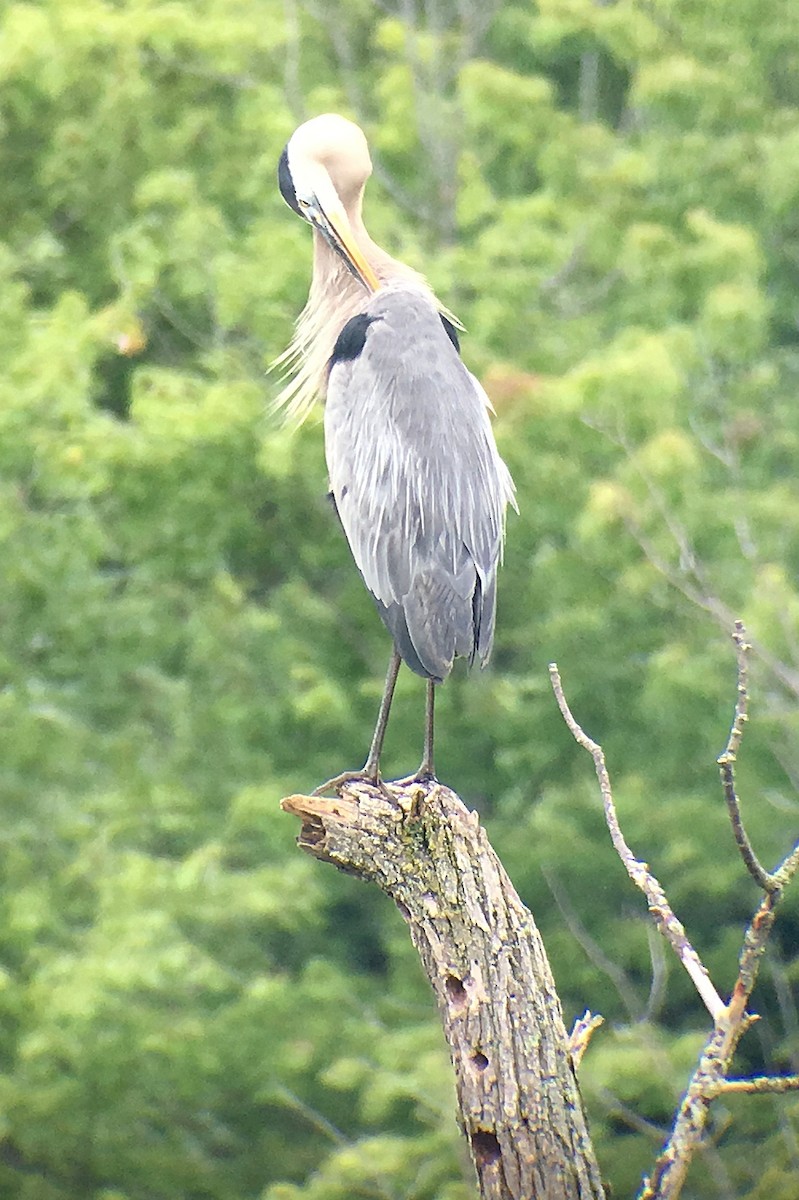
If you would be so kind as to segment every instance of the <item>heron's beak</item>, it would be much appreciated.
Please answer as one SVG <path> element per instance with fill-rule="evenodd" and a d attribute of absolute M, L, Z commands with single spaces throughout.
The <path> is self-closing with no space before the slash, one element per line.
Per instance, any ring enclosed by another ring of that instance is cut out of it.
<path fill-rule="evenodd" d="M 340 211 L 332 210 L 327 213 L 317 201 L 305 211 L 309 220 L 343 261 L 349 270 L 362 284 L 368 291 L 375 292 L 381 288 L 381 282 L 358 246 L 343 207 Z"/>

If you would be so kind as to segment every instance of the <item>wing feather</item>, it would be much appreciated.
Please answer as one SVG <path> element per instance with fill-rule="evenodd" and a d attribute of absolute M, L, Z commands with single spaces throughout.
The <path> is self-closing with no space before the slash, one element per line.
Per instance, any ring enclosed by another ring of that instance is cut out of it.
<path fill-rule="evenodd" d="M 360 356 L 331 366 L 325 415 L 326 452 L 331 488 L 355 561 L 406 662 L 419 673 L 441 680 L 449 673 L 455 654 L 487 661 L 493 638 L 496 572 L 502 549 L 506 503 L 513 502 L 513 482 L 497 451 L 488 416 L 486 395 L 464 366 L 433 305 L 423 293 L 406 285 L 377 292 L 363 308 L 372 318 Z"/>

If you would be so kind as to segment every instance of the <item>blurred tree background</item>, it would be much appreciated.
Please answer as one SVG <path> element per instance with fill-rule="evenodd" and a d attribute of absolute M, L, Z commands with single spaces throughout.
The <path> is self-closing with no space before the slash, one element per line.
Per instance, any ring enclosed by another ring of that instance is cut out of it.
<path fill-rule="evenodd" d="M 591 767 L 560 723 L 545 669 L 556 658 L 577 717 L 605 746 L 627 837 L 658 873 L 723 993 L 732 983 L 743 926 L 757 899 L 733 848 L 713 760 L 725 742 L 735 692 L 731 617 L 743 616 L 755 644 L 752 716 L 739 773 L 751 833 L 767 865 L 788 848 L 799 823 L 799 488 L 799 9 L 794 0 L 504 0 L 7 0 L 0 17 L 0 783 L 0 1193 L 11 1200 L 467 1200 L 475 1191 L 458 1133 L 444 1039 L 403 925 L 381 895 L 305 860 L 277 800 L 364 758 L 389 646 L 328 507 L 320 424 L 287 432 L 267 414 L 278 383 L 265 367 L 285 347 L 310 279 L 310 235 L 277 195 L 275 162 L 295 125 L 320 111 L 342 111 L 365 125 L 377 163 L 365 213 L 374 238 L 421 270 L 467 326 L 463 353 L 494 398 L 498 439 L 517 481 L 521 516 L 510 519 L 494 663 L 485 674 L 457 672 L 440 697 L 439 772 L 481 813 L 518 889 L 541 923 L 569 1021 L 587 1006 L 607 1016 L 581 1068 L 599 1156 L 616 1196 L 631 1196 L 663 1137 L 708 1022 L 695 994 L 659 943 L 608 842 Z M 795 1200 L 799 1177 L 799 1100 L 743 1097 L 715 1105 L 712 1141 L 690 1175 L 687 1198 Z M 739 1072 L 798 1069 L 799 893 L 786 900 L 755 1000 L 763 1018 L 742 1044 Z M 403 672 L 384 764 L 390 774 L 414 769 L 422 740 L 423 688 Z"/>

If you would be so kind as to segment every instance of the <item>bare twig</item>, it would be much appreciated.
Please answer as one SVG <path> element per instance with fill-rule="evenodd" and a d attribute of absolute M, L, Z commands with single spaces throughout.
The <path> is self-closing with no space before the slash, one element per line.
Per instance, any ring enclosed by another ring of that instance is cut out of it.
<path fill-rule="evenodd" d="M 667 1127 L 646 1119 L 624 1102 L 613 1092 L 606 1087 L 599 1090 L 599 1098 L 608 1113 L 619 1120 L 630 1129 L 643 1135 L 653 1142 L 661 1142 L 667 1131 Z"/>
<path fill-rule="evenodd" d="M 799 842 L 772 874 L 765 871 L 756 858 L 742 822 L 733 771 L 748 715 L 746 656 L 749 648 L 742 623 L 735 622 L 734 638 L 739 662 L 735 714 L 725 750 L 718 760 L 735 839 L 748 870 L 765 892 L 748 926 L 739 958 L 737 978 L 728 1005 L 723 1004 L 651 870 L 633 857 L 619 826 L 602 747 L 587 736 L 574 718 L 565 699 L 557 665 L 549 666 L 553 689 L 565 722 L 576 741 L 592 755 L 613 844 L 632 880 L 643 891 L 658 927 L 678 954 L 712 1016 L 714 1025 L 678 1110 L 673 1129 L 655 1163 L 651 1177 L 644 1180 L 637 1200 L 677 1200 L 695 1152 L 707 1146 L 707 1122 L 712 1099 L 725 1092 L 778 1094 L 799 1090 L 799 1075 L 727 1080 L 732 1059 L 741 1037 L 758 1018 L 748 1012 L 748 1005 L 784 888 L 799 868 Z"/>
<path fill-rule="evenodd" d="M 686 530 L 677 518 L 662 491 L 644 468 L 634 446 L 620 430 L 613 430 L 601 424 L 588 421 L 598 431 L 626 454 L 628 462 L 642 483 L 679 556 L 679 566 L 673 564 L 657 547 L 654 539 L 645 532 L 643 525 L 630 514 L 623 516 L 625 527 L 638 544 L 652 567 L 688 601 L 709 614 L 726 633 L 734 624 L 735 614 L 717 593 Z M 752 653 L 762 662 L 793 698 L 799 697 L 799 672 L 793 664 L 780 659 L 760 641 L 753 639 L 750 644 Z"/>
<path fill-rule="evenodd" d="M 652 975 L 649 994 L 643 1019 L 649 1022 L 654 1021 L 659 1012 L 665 999 L 669 960 L 664 952 L 663 942 L 657 935 L 656 930 L 647 922 L 647 929 L 649 944 Z"/>
<path fill-rule="evenodd" d="M 749 873 L 761 889 L 768 892 L 776 890 L 779 886 L 772 875 L 767 872 L 757 857 L 743 823 L 740 802 L 735 785 L 735 765 L 745 725 L 748 720 L 748 653 L 751 648 L 746 639 L 746 632 L 742 621 L 735 620 L 733 636 L 737 657 L 737 689 L 734 715 L 725 749 L 717 760 L 720 772 L 723 791 L 735 840 L 744 863 Z"/>
<path fill-rule="evenodd" d="M 739 973 L 730 1000 L 728 1008 L 731 1019 L 735 1021 L 743 1017 L 747 1003 L 755 984 L 762 956 L 775 919 L 775 910 L 781 896 L 781 890 L 766 893 L 762 899 L 746 931 L 739 961 Z"/>
<path fill-rule="evenodd" d="M 616 989 L 631 1021 L 639 1021 L 643 1014 L 644 1006 L 626 974 L 619 965 L 610 959 L 592 937 L 573 908 L 564 889 L 559 884 L 553 873 L 542 866 L 542 874 L 552 895 L 556 905 L 569 931 L 583 950 L 592 964 L 609 978 Z"/>
<path fill-rule="evenodd" d="M 781 1018 L 783 1039 L 786 1045 L 790 1066 L 793 1073 L 799 1073 L 799 1012 L 788 972 L 782 962 L 777 947 L 772 943 L 764 963 L 770 977 Z M 763 1054 L 770 1055 L 773 1051 L 773 1039 L 767 1036 L 770 1032 L 769 1026 L 763 1025 L 758 1031 L 763 1047 Z"/>
<path fill-rule="evenodd" d="M 283 65 L 283 76 L 284 92 L 293 116 L 298 124 L 306 118 L 307 113 L 301 80 L 300 69 L 302 41 L 299 9 L 295 0 L 283 0 L 283 10 L 286 35 Z"/>
<path fill-rule="evenodd" d="M 791 1075 L 789 1076 L 759 1076 L 748 1078 L 719 1080 L 716 1089 L 716 1094 L 725 1093 L 779 1094 L 799 1090 L 799 1075 Z"/>
<path fill-rule="evenodd" d="M 764 896 L 747 929 L 739 962 L 739 974 L 729 1003 L 714 1020 L 714 1028 L 708 1039 L 677 1114 L 672 1132 L 656 1161 L 651 1177 L 645 1180 L 637 1200 L 676 1200 L 680 1193 L 693 1155 L 702 1146 L 711 1102 L 723 1089 L 733 1056 L 741 1037 L 757 1018 L 747 1013 L 747 1005 L 756 980 L 759 966 L 773 922 L 781 891 L 773 891 Z"/>
<path fill-rule="evenodd" d="M 631 879 L 644 894 L 658 928 L 673 948 L 691 979 L 697 991 L 714 1020 L 725 1010 L 725 1006 L 714 986 L 704 965 L 689 940 L 682 924 L 675 915 L 659 882 L 646 864 L 636 859 L 626 842 L 618 821 L 603 749 L 587 735 L 575 720 L 566 700 L 558 667 L 554 663 L 548 666 L 554 693 L 566 725 L 578 743 L 592 755 L 602 797 L 606 820 L 614 847 Z"/>
<path fill-rule="evenodd" d="M 793 849 L 783 861 L 781 865 L 774 871 L 772 877 L 780 888 L 784 888 L 791 880 L 799 867 L 799 842 L 797 842 Z"/>
<path fill-rule="evenodd" d="M 340 1130 L 321 1113 L 309 1105 L 290 1089 L 282 1085 L 275 1088 L 273 1093 L 275 1100 L 282 1103 L 293 1112 L 307 1121 L 310 1126 L 323 1134 L 337 1145 L 342 1146 L 347 1144 L 347 1136 Z"/>
<path fill-rule="evenodd" d="M 741 1037 L 757 1018 L 746 1012 L 784 887 L 799 867 L 799 844 L 789 853 L 775 872 L 768 874 L 757 862 L 742 823 L 731 769 L 740 746 L 747 717 L 748 703 L 746 668 L 747 645 L 743 625 L 736 620 L 734 636 L 738 660 L 737 696 L 734 717 L 726 749 L 719 762 L 725 759 L 730 769 L 727 775 L 722 769 L 722 780 L 736 840 L 747 868 L 764 889 L 765 893 L 747 928 L 739 960 L 738 976 L 728 1005 L 714 1020 L 714 1026 L 677 1114 L 672 1133 L 656 1162 L 652 1177 L 645 1181 L 638 1200 L 672 1200 L 679 1195 L 693 1154 L 702 1144 L 711 1100 L 722 1092 L 762 1092 L 774 1094 L 796 1089 L 799 1085 L 798 1076 L 760 1077 L 756 1080 L 726 1080 L 732 1059 Z M 754 862 L 760 876 L 753 869 Z"/>

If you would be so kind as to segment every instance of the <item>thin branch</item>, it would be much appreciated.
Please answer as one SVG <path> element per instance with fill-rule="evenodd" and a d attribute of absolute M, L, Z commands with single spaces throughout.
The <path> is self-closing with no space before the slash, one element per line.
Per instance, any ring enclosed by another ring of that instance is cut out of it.
<path fill-rule="evenodd" d="M 734 614 L 717 594 L 687 533 L 675 516 L 662 492 L 642 465 L 634 447 L 620 431 L 613 431 L 604 425 L 586 420 L 588 424 L 625 453 L 629 463 L 643 484 L 679 555 L 679 567 L 674 567 L 656 547 L 654 540 L 645 533 L 642 525 L 630 515 L 624 517 L 625 527 L 638 544 L 652 567 L 689 602 L 706 612 L 727 632 L 734 623 Z M 752 640 L 751 650 L 795 699 L 799 694 L 799 671 L 790 664 L 778 659 L 762 642 Z"/>
<path fill-rule="evenodd" d="M 739 962 L 739 973 L 729 1005 L 718 1015 L 677 1114 L 672 1132 L 656 1161 L 651 1177 L 645 1180 L 636 1200 L 676 1200 L 680 1193 L 693 1155 L 703 1144 L 711 1100 L 720 1092 L 739 1041 L 756 1018 L 747 1013 L 747 1005 L 756 981 L 759 967 L 782 892 L 774 891 L 764 896 L 747 929 Z"/>
<path fill-rule="evenodd" d="M 779 886 L 772 875 L 763 867 L 756 855 L 743 823 L 740 803 L 735 784 L 735 767 L 745 725 L 748 720 L 748 653 L 751 647 L 747 641 L 745 629 L 742 620 L 735 620 L 733 636 L 737 658 L 737 688 L 734 715 L 725 749 L 717 760 L 720 772 L 723 791 L 735 840 L 744 863 L 749 873 L 761 889 L 767 892 L 776 890 Z"/>
<path fill-rule="evenodd" d="M 799 867 L 799 842 L 797 842 L 792 850 L 777 869 L 773 873 L 772 877 L 780 888 L 784 888 L 791 880 Z"/>
<path fill-rule="evenodd" d="M 762 956 L 775 919 L 777 904 L 781 897 L 781 889 L 767 893 L 762 899 L 746 931 L 739 961 L 739 973 L 727 1008 L 732 1022 L 742 1019 L 745 1012 L 746 1005 L 756 982 Z"/>
<path fill-rule="evenodd" d="M 638 1021 L 642 1018 L 644 1006 L 626 974 L 618 965 L 610 959 L 592 937 L 574 910 L 566 894 L 552 873 L 547 868 L 542 866 L 541 871 L 558 909 L 569 931 L 583 950 L 593 966 L 606 975 L 615 987 L 631 1021 Z"/>
<path fill-rule="evenodd" d="M 799 795 L 799 773 L 796 768 L 785 756 L 783 746 L 770 742 L 769 747 L 770 751 L 775 760 L 782 770 L 794 791 Z M 799 804 L 795 798 L 788 797 L 780 790 L 771 789 L 764 794 L 774 808 L 781 812 L 788 812 L 795 813 L 799 811 Z"/>
<path fill-rule="evenodd" d="M 300 72 L 302 37 L 299 11 L 295 0 L 283 0 L 283 10 L 286 39 L 284 53 L 283 76 L 284 93 L 293 116 L 298 124 L 307 117 Z"/>
<path fill-rule="evenodd" d="M 281 1085 L 276 1087 L 273 1094 L 276 1100 L 281 1102 L 292 1111 L 303 1118 L 313 1128 L 322 1133 L 337 1145 L 342 1146 L 348 1144 L 348 1140 L 344 1133 L 340 1130 L 321 1113 L 309 1105 L 293 1091 Z"/>
<path fill-rule="evenodd" d="M 720 1080 L 717 1085 L 715 1094 L 728 1093 L 769 1094 L 782 1094 L 793 1091 L 799 1091 L 799 1074 L 788 1076 L 759 1076 L 748 1078 L 728 1079 Z"/>
<path fill-rule="evenodd" d="M 607 1088 L 602 1088 L 599 1093 L 599 1098 L 605 1107 L 609 1115 L 615 1117 L 629 1128 L 644 1135 L 652 1141 L 657 1142 L 661 1141 L 666 1133 L 666 1127 L 655 1123 L 643 1117 L 620 1099 L 617 1095 Z"/>
<path fill-rule="evenodd" d="M 662 940 L 658 937 L 655 929 L 647 921 L 647 931 L 649 944 L 652 973 L 649 996 L 644 1014 L 644 1021 L 653 1022 L 661 1010 L 666 994 L 666 986 L 669 970 L 668 965 L 669 961 L 664 951 Z"/>
<path fill-rule="evenodd" d="M 774 988 L 774 992 L 781 1018 L 783 1040 L 788 1049 L 789 1060 L 792 1072 L 799 1073 L 799 1012 L 787 971 L 783 965 L 777 948 L 771 944 L 764 964 L 770 976 Z M 763 1047 L 763 1054 L 771 1056 L 773 1053 L 773 1035 L 766 1040 L 766 1034 L 771 1034 L 770 1026 L 764 1024 L 758 1031 Z"/>
<path fill-rule="evenodd" d="M 727 1092 L 778 1094 L 799 1089 L 799 1076 L 760 1077 L 748 1080 L 730 1080 L 726 1078 L 736 1049 L 742 1036 L 758 1018 L 747 1011 L 784 887 L 799 867 L 799 847 L 798 843 L 774 873 L 766 876 L 768 886 L 747 928 L 739 960 L 738 974 L 729 1003 L 714 1019 L 714 1025 L 677 1114 L 673 1130 L 655 1164 L 651 1178 L 645 1180 L 637 1200 L 675 1200 L 680 1194 L 693 1153 L 703 1145 L 711 1101 L 719 1094 Z M 743 626 L 737 621 L 734 635 L 738 657 L 738 681 L 735 713 L 725 753 L 731 767 L 740 746 L 747 717 L 748 702 L 746 672 L 747 646 Z M 735 796 L 732 825 L 740 849 L 743 839 L 748 844 Z M 751 874 L 750 856 L 742 850 L 742 857 Z M 731 788 L 734 795 L 734 780 L 731 775 Z"/>
<path fill-rule="evenodd" d="M 565 260 L 552 275 L 542 280 L 539 284 L 539 291 L 544 294 L 559 291 L 571 278 L 583 264 L 586 246 L 586 240 L 584 235 L 580 235 L 575 241 Z"/>
<path fill-rule="evenodd" d="M 738 672 L 736 701 L 733 721 L 724 754 L 735 760 L 741 744 L 745 725 L 748 721 L 748 670 L 747 655 L 751 648 L 746 639 L 746 632 L 742 620 L 736 620 L 734 624 L 733 639 L 736 647 Z"/>
<path fill-rule="evenodd" d="M 647 866 L 635 859 L 620 830 L 602 747 L 585 734 L 573 716 L 565 698 L 557 665 L 550 664 L 551 683 L 562 715 L 573 737 L 593 758 L 612 842 L 631 878 L 644 893 L 656 923 L 679 956 L 714 1019 L 714 1025 L 675 1117 L 674 1127 L 654 1165 L 652 1175 L 644 1180 L 637 1200 L 678 1200 L 694 1153 L 707 1145 L 707 1125 L 711 1101 L 722 1092 L 779 1094 L 799 1089 L 799 1076 L 759 1077 L 754 1080 L 726 1080 L 739 1040 L 758 1018 L 746 1011 L 785 886 L 799 868 L 799 842 L 772 874 L 765 872 L 756 859 L 740 816 L 740 805 L 735 789 L 733 768 L 741 743 L 748 714 L 746 663 L 747 645 L 743 624 L 736 622 L 734 638 L 738 656 L 738 676 L 735 712 L 726 748 L 719 760 L 733 831 L 746 867 L 766 891 L 747 928 L 739 959 L 738 974 L 728 1006 L 722 1002 L 669 905 L 661 887 Z"/>
<path fill-rule="evenodd" d="M 684 927 L 675 915 L 659 882 L 646 864 L 636 859 L 626 842 L 620 827 L 614 804 L 609 777 L 602 748 L 587 735 L 575 720 L 566 700 L 558 667 L 553 662 L 549 667 L 550 678 L 559 709 L 570 732 L 577 742 L 592 755 L 602 797 L 606 820 L 614 847 L 631 879 L 644 894 L 658 928 L 677 954 L 714 1021 L 725 1011 L 725 1005 L 712 983 L 707 970 L 687 937 Z"/>

